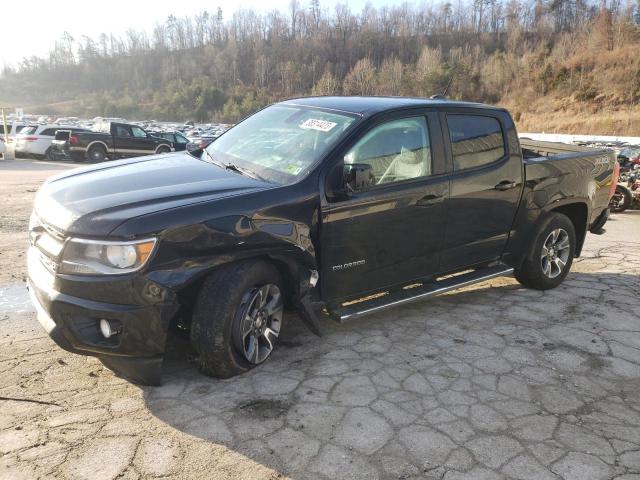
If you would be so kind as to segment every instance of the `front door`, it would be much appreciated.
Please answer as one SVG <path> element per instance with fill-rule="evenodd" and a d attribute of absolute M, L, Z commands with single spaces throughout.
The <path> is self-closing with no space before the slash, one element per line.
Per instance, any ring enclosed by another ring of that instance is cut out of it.
<path fill-rule="evenodd" d="M 439 119 L 436 114 L 425 113 L 388 119 L 374 124 L 355 141 L 338 160 L 338 164 L 367 164 L 371 166 L 374 179 L 370 187 L 341 198 L 323 201 L 321 232 L 321 263 L 322 295 L 325 300 L 334 303 L 435 274 L 439 267 L 439 256 L 445 229 L 445 205 L 449 192 Z"/>

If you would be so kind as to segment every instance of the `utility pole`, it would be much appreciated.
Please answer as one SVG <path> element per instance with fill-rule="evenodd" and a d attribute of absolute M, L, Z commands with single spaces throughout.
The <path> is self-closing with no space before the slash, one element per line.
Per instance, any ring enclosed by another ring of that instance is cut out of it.
<path fill-rule="evenodd" d="M 9 107 L 0 107 L 1 113 L 2 114 L 3 128 L 5 144 L 9 143 L 8 142 L 8 137 L 7 122 L 6 118 L 5 109 L 11 108 Z"/>

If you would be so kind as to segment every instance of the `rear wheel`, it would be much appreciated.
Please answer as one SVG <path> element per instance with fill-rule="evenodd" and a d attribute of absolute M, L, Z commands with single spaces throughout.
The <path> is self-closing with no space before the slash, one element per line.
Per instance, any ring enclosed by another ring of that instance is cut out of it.
<path fill-rule="evenodd" d="M 516 279 L 526 287 L 543 290 L 557 287 L 566 277 L 571 267 L 575 252 L 576 240 L 575 230 L 572 222 L 567 216 L 559 213 L 552 213 L 543 221 L 534 237 L 526 258 L 521 267 L 515 270 Z"/>
<path fill-rule="evenodd" d="M 106 150 L 103 146 L 99 145 L 94 145 L 88 150 L 87 155 L 89 161 L 94 162 L 102 162 L 108 159 Z"/>
<path fill-rule="evenodd" d="M 264 362 L 270 355 L 274 349 L 281 330 L 283 318 L 283 300 L 282 281 L 276 268 L 268 262 L 260 260 L 242 262 L 223 266 L 208 277 L 204 283 L 197 299 L 191 326 L 191 342 L 198 355 L 198 362 L 200 370 L 207 375 L 224 378 L 240 374 Z"/>
<path fill-rule="evenodd" d="M 160 146 L 157 150 L 156 154 L 165 154 L 170 152 L 171 151 L 169 147 L 165 146 Z"/>
<path fill-rule="evenodd" d="M 54 151 L 52 147 L 49 147 L 46 151 L 44 155 L 45 159 L 52 161 L 57 160 L 57 156 L 56 156 Z"/>

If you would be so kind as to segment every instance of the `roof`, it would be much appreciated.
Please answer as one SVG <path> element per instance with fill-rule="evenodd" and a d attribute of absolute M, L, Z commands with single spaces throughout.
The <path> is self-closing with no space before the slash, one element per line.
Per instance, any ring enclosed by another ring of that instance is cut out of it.
<path fill-rule="evenodd" d="M 406 107 L 437 106 L 465 106 L 477 108 L 489 108 L 493 109 L 500 108 L 483 104 L 440 98 L 394 97 L 362 96 L 321 96 L 319 97 L 304 97 L 292 99 L 281 102 L 285 104 L 324 108 L 355 114 L 366 116 L 375 114 L 383 111 Z"/>

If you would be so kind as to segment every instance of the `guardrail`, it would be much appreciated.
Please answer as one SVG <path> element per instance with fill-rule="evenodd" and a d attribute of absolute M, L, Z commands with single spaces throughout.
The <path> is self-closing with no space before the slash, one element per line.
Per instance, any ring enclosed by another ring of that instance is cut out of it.
<path fill-rule="evenodd" d="M 640 145 L 640 137 L 622 136 L 610 136 L 588 135 L 557 134 L 537 133 L 521 133 L 519 133 L 519 138 L 527 138 L 533 140 L 568 143 L 585 142 L 610 143 L 627 143 L 635 145 Z"/>

